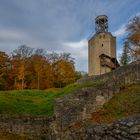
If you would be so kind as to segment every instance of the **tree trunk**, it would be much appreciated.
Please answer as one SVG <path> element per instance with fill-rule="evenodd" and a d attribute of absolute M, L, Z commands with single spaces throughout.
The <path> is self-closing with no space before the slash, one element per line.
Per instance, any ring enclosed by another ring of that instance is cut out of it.
<path fill-rule="evenodd" d="M 22 79 L 22 90 L 24 90 L 24 79 Z"/>
<path fill-rule="evenodd" d="M 23 72 L 22 83 L 22 91 L 24 88 L 24 82 L 25 74 Z"/>
<path fill-rule="evenodd" d="M 38 85 L 38 89 L 40 89 L 40 82 L 39 71 L 37 75 L 38 75 L 38 83 L 37 81 Z"/>
<path fill-rule="evenodd" d="M 14 83 L 14 87 L 16 90 L 17 80 L 15 77 Z"/>

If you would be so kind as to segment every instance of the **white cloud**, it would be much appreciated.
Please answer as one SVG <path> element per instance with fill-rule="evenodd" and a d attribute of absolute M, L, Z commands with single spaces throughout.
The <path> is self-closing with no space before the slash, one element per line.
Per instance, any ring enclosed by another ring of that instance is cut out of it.
<path fill-rule="evenodd" d="M 126 31 L 126 25 L 128 24 L 122 24 L 117 30 L 113 32 L 113 35 L 119 37 L 123 37 L 125 35 Z M 135 16 L 139 16 L 140 14 L 140 12 L 138 12 L 138 13 L 134 15 L 129 18 L 129 21 L 135 17 Z"/>
<path fill-rule="evenodd" d="M 140 16 L 140 12 L 139 11 L 136 15 L 136 16 Z"/>
<path fill-rule="evenodd" d="M 119 29 L 114 32 L 113 33 L 114 36 L 121 37 L 125 35 L 126 25 L 127 24 L 122 24 Z"/>
<path fill-rule="evenodd" d="M 22 38 L 22 40 L 29 37 L 29 35 L 21 31 L 14 30 L 10 29 L 0 29 L 0 40 L 6 41 L 10 41 L 8 40 L 12 41 L 13 39 L 13 41 L 17 40 L 21 40 Z"/>
<path fill-rule="evenodd" d="M 63 43 L 63 46 L 66 46 L 64 48 L 66 49 L 63 51 L 71 52 L 71 53 L 75 58 L 79 60 L 86 59 L 88 54 L 87 52 L 88 48 L 87 45 L 88 47 L 88 41 L 85 39 L 83 39 L 77 42 L 69 42 Z"/>
<path fill-rule="evenodd" d="M 87 71 L 88 55 L 88 41 L 86 39 L 82 39 L 82 40 L 75 42 L 67 42 L 63 43 L 63 46 L 66 46 L 62 48 L 66 48 L 65 49 L 64 51 L 66 52 L 70 52 L 72 56 L 73 57 L 74 57 L 76 62 L 76 66 L 77 70 L 82 70 Z"/>
<path fill-rule="evenodd" d="M 88 40 L 84 39 L 78 42 L 68 42 L 64 43 L 64 45 L 72 48 L 76 49 L 79 48 L 77 49 L 82 48 L 86 46 L 87 46 L 87 41 Z"/>
<path fill-rule="evenodd" d="M 140 16 L 140 12 L 139 12 L 135 14 L 133 14 L 133 15 L 129 17 L 129 22 L 131 20 L 136 16 Z"/>

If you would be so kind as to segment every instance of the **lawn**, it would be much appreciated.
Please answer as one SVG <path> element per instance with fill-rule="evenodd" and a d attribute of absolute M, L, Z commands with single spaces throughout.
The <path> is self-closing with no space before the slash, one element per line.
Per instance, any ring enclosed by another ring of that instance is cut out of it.
<path fill-rule="evenodd" d="M 39 90 L 28 90 L 18 91 L 20 90 L 12 91 L 0 91 L 0 114 L 13 115 L 35 115 L 33 116 L 40 115 L 46 115 L 50 116 L 53 115 L 54 104 L 54 100 L 59 97 L 64 96 L 70 94 L 75 91 L 79 89 L 84 87 L 88 87 L 96 85 L 96 83 L 88 83 L 84 84 L 72 84 L 65 87 L 61 89 L 57 89 Z"/>
<path fill-rule="evenodd" d="M 133 86 L 129 86 L 124 89 L 119 93 L 114 96 L 113 97 L 110 101 L 104 104 L 103 108 L 96 112 L 92 114 L 92 119 L 99 123 L 109 123 L 119 119 L 126 116 L 135 114 L 140 113 L 140 85 L 131 85 Z"/>

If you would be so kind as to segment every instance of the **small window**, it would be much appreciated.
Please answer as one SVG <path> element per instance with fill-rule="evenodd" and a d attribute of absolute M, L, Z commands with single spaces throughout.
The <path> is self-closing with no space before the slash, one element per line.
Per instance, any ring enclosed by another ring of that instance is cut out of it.
<path fill-rule="evenodd" d="M 103 47 L 105 45 L 102 44 L 101 46 Z"/>

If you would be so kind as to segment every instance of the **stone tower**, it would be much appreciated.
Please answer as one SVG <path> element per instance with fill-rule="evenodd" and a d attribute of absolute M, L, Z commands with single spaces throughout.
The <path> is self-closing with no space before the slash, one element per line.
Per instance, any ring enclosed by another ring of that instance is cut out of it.
<path fill-rule="evenodd" d="M 95 20 L 95 28 L 96 32 L 94 36 L 88 41 L 88 74 L 89 76 L 96 75 L 100 75 L 111 71 L 115 69 L 119 66 L 119 65 L 116 59 L 116 37 L 115 37 L 109 32 L 108 31 L 108 17 L 105 15 L 99 15 Z"/>

